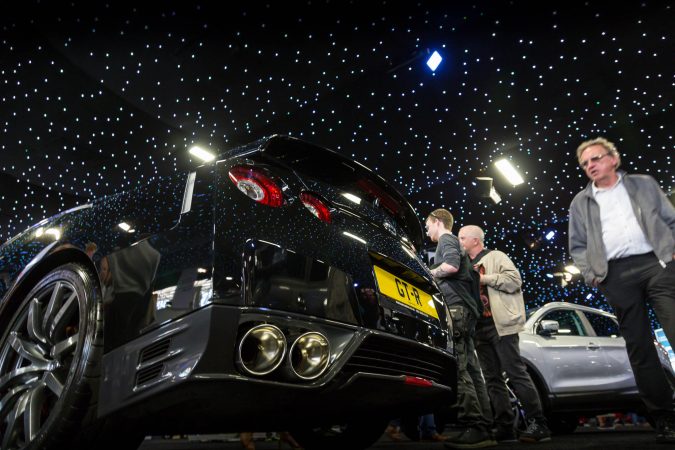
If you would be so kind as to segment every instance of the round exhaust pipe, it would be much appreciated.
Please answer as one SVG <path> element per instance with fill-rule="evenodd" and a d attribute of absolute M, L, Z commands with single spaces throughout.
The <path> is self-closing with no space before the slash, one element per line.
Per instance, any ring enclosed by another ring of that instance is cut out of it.
<path fill-rule="evenodd" d="M 328 339 L 323 334 L 316 332 L 307 332 L 298 337 L 292 345 L 289 352 L 290 366 L 294 374 L 301 379 L 308 380 L 314 379 L 320 376 L 328 366 L 330 354 L 330 348 Z"/>
<path fill-rule="evenodd" d="M 254 327 L 247 331 L 240 341 L 238 351 L 238 355 L 240 363 L 244 370 L 253 375 L 258 376 L 265 375 L 273 371 L 282 363 L 286 350 L 286 340 L 284 334 L 278 327 L 268 324 L 262 324 Z"/>

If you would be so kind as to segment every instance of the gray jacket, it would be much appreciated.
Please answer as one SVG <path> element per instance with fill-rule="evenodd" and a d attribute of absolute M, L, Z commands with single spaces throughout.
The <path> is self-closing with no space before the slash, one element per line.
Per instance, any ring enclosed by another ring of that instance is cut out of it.
<path fill-rule="evenodd" d="M 637 221 L 662 265 L 672 261 L 675 253 L 675 209 L 659 186 L 655 179 L 648 175 L 631 175 L 621 172 L 626 190 L 629 196 Z M 587 284 L 592 284 L 593 278 L 601 282 L 607 276 L 608 266 L 602 234 L 599 205 L 594 199 L 591 181 L 586 188 L 575 196 L 571 204 L 569 214 L 569 251 L 576 265 L 580 270 Z"/>
<path fill-rule="evenodd" d="M 482 257 L 476 264 L 484 266 L 485 273 L 482 277 L 482 283 L 486 284 L 492 318 L 496 329 L 499 336 L 516 334 L 523 330 L 526 319 L 526 314 L 522 289 L 522 279 L 520 273 L 511 260 L 504 252 L 493 250 Z"/>

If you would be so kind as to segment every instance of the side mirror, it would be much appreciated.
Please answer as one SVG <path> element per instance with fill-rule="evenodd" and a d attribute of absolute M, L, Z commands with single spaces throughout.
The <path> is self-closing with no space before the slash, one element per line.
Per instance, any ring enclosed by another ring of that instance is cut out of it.
<path fill-rule="evenodd" d="M 542 320 L 539 325 L 538 334 L 544 336 L 550 336 L 553 334 L 558 332 L 559 328 L 559 323 L 554 320 Z"/>

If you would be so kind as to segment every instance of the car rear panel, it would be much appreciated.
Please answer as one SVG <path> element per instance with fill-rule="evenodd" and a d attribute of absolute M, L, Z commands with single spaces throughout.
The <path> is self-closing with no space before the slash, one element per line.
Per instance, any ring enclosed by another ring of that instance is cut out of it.
<path fill-rule="evenodd" d="M 279 426 L 286 420 L 310 424 L 362 414 L 371 418 L 423 413 L 453 404 L 456 398 L 457 367 L 447 326 L 447 310 L 427 270 L 412 246 L 421 247 L 421 227 L 410 205 L 384 181 L 365 168 L 327 150 L 282 137 L 273 138 L 234 151 L 215 164 L 213 195 L 212 297 L 133 340 L 105 354 L 99 416 L 118 413 L 146 422 L 147 429 L 160 433 L 182 424 L 184 430 L 207 432 L 221 431 L 255 415 L 257 423 Z M 323 336 L 327 342 L 323 369 L 315 375 L 301 375 L 299 340 L 308 335 Z M 259 370 L 256 366 L 266 344 L 249 338 L 253 330 L 277 329 L 278 363 Z M 249 185 L 244 185 L 249 198 L 236 185 L 254 174 L 258 182 L 280 188 L 273 196 L 262 197 Z M 302 202 L 304 192 L 325 205 L 331 220 L 320 220 Z M 338 180 L 330 169 L 312 170 L 312 164 L 300 160 L 306 154 L 330 168 L 340 164 L 354 175 L 342 172 Z M 345 192 L 361 198 L 360 205 L 344 196 Z M 187 406 L 194 421 L 184 414 Z M 353 187 L 367 186 L 367 192 Z"/>
<path fill-rule="evenodd" d="M 309 326 L 329 337 L 334 345 L 334 361 L 324 375 L 314 380 L 303 381 L 289 376 L 286 370 L 263 377 L 247 377 L 237 370 L 236 348 L 223 344 L 237 341 L 242 331 L 251 322 L 275 323 L 285 330 L 308 328 L 306 317 L 294 313 L 280 314 L 224 305 L 209 305 L 153 331 L 105 355 L 101 392 L 99 400 L 99 416 L 106 416 L 118 412 L 140 424 L 150 434 L 190 432 L 211 433 L 246 429 L 254 416 L 257 426 L 283 429 L 300 423 L 308 425 L 362 417 L 366 420 L 427 412 L 454 403 L 456 372 L 455 360 L 445 352 L 385 333 L 316 319 Z"/>
<path fill-rule="evenodd" d="M 218 162 L 217 170 L 216 233 L 215 296 L 225 299 L 234 292 L 228 278 L 234 281 L 243 269 L 245 304 L 302 313 L 385 331 L 443 348 L 448 345 L 445 329 L 445 306 L 423 263 L 416 254 L 414 244 L 421 246 L 421 227 L 413 209 L 390 185 L 367 169 L 327 150 L 285 138 L 262 147 L 262 150 Z M 284 205 L 273 207 L 258 203 L 240 192 L 229 176 L 231 169 L 243 166 L 262 170 L 283 189 Z M 302 192 L 310 192 L 323 200 L 331 212 L 331 223 L 323 222 L 313 215 L 299 199 Z M 241 242 L 243 246 L 232 249 L 230 242 Z"/>

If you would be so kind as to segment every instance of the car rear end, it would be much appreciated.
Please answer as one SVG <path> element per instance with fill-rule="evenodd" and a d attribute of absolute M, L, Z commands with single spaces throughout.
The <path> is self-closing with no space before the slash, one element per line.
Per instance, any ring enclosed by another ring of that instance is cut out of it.
<path fill-rule="evenodd" d="M 220 202 L 216 207 L 216 251 L 224 262 L 242 260 L 245 314 L 241 317 L 240 334 L 245 335 L 259 323 L 270 323 L 253 316 L 268 311 L 297 315 L 300 321 L 320 324 L 339 323 L 335 336 L 326 336 L 328 356 L 325 369 L 343 366 L 341 375 L 350 377 L 364 373 L 409 377 L 449 386 L 455 371 L 441 363 L 429 364 L 435 358 L 451 362 L 445 305 L 415 249 L 421 247 L 423 236 L 419 220 L 410 204 L 383 179 L 361 165 L 328 150 L 292 138 L 277 136 L 248 151 L 220 162 L 216 171 Z M 309 378 L 300 373 L 303 362 L 296 345 L 291 352 L 290 363 L 263 375 L 269 379 L 279 378 L 298 382 L 315 383 L 323 377 L 312 374 Z M 256 377 L 258 369 L 246 362 L 257 358 L 239 351 L 238 364 L 245 375 Z M 292 348 L 302 330 L 287 330 L 280 326 Z M 226 298 L 229 285 L 221 290 L 215 285 L 217 297 Z M 231 241 L 246 243 L 231 251 Z M 216 267 L 216 272 L 228 273 L 227 267 Z"/>
<path fill-rule="evenodd" d="M 211 432 L 215 423 L 226 421 L 228 427 L 244 426 L 254 415 L 257 424 L 292 428 L 300 421 L 309 424 L 358 417 L 392 418 L 402 414 L 428 412 L 455 402 L 457 374 L 446 305 L 416 250 L 422 247 L 422 227 L 412 207 L 396 190 L 369 169 L 334 152 L 288 137 L 274 136 L 247 147 L 237 149 L 215 164 L 213 299 L 204 308 L 153 332 L 158 337 L 172 335 L 172 344 L 156 351 L 160 353 L 183 348 L 183 356 L 172 359 L 171 380 L 146 387 L 144 397 L 162 400 L 153 407 L 130 408 L 131 414 L 139 416 L 149 409 L 164 421 L 176 416 L 171 407 L 185 404 L 186 393 L 193 399 L 188 428 Z M 133 356 L 149 349 L 127 347 Z"/>

